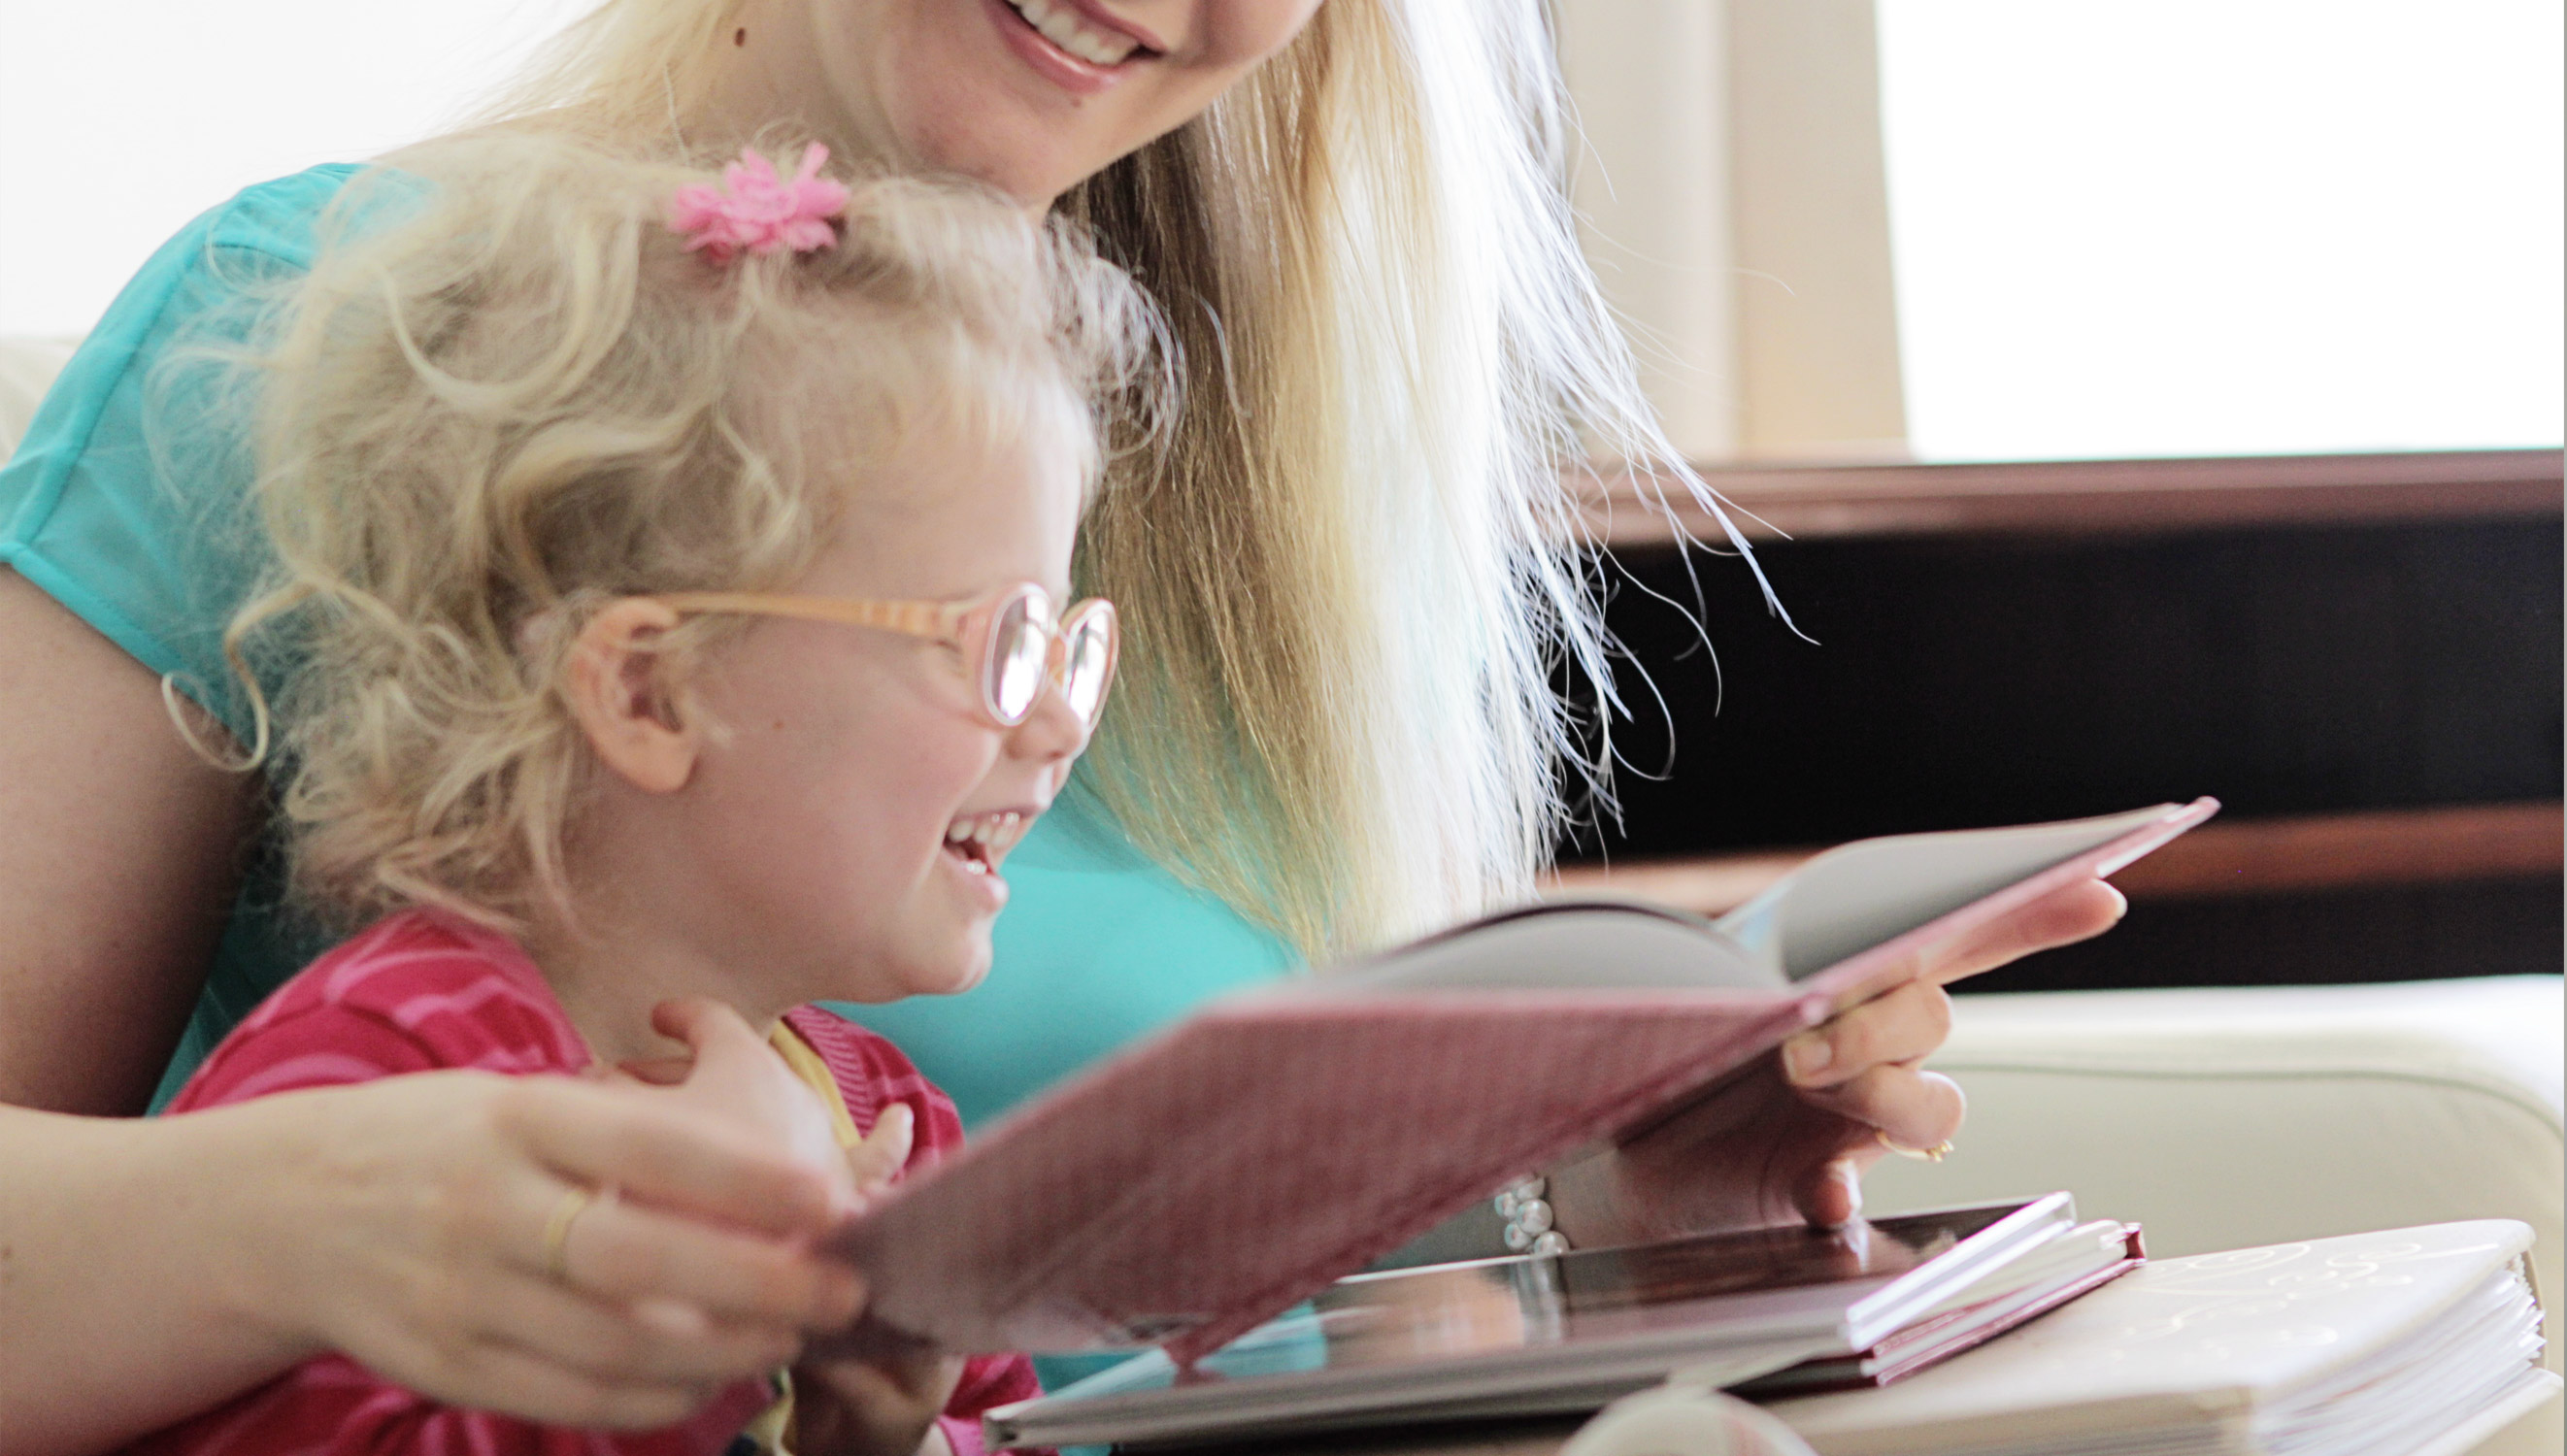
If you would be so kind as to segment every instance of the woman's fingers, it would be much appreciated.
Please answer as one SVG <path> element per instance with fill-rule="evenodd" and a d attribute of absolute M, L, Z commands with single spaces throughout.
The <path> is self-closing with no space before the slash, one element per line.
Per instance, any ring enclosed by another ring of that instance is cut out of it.
<path fill-rule="evenodd" d="M 1800 1214 L 1811 1226 L 1830 1229 L 1843 1227 L 1860 1217 L 1862 1207 L 1861 1178 L 1863 1170 L 1878 1156 L 1877 1148 L 1869 1156 L 1856 1152 L 1816 1165 L 1805 1174 L 1793 1190 L 1793 1203 Z"/>
<path fill-rule="evenodd" d="M 829 1179 L 659 1089 L 563 1077 L 515 1078 L 455 1069 L 280 1095 L 196 1115 L 218 1128 L 236 1125 L 234 1162 L 259 1169 L 257 1219 L 241 1242 L 255 1261 L 236 1280 L 265 1301 L 256 1316 L 312 1348 L 338 1348 L 393 1380 L 442 1401 L 567 1425 L 659 1426 L 680 1418 L 722 1383 L 772 1370 L 808 1327 L 843 1324 L 862 1302 L 852 1271 L 810 1253 L 806 1235 L 828 1225 Z M 612 1188 L 625 1193 L 570 1205 L 572 1190 Z M 546 1234 L 565 1219 L 557 1266 Z M 679 1210 L 685 1204 L 713 1210 L 704 1219 Z"/>
<path fill-rule="evenodd" d="M 1793 1203 L 1808 1222 L 1819 1227 L 1839 1227 L 1861 1216 L 1861 1177 L 1889 1151 L 1882 1138 L 1906 1148 L 1925 1150 L 1954 1138 L 1966 1114 L 1966 1098 L 1956 1083 L 1938 1074 L 1903 1065 L 1881 1065 L 1838 1086 L 1801 1092 L 1804 1101 L 1844 1117 L 1853 1124 L 1835 1158 L 1810 1166 L 1793 1189 Z"/>
<path fill-rule="evenodd" d="M 1782 1057 L 1786 1077 L 1798 1088 L 1808 1089 L 1838 1086 L 1883 1064 L 1915 1061 L 1938 1049 L 1950 1032 L 1952 1011 L 1949 997 L 1936 983 L 1917 981 L 1849 1010 L 1821 1025 L 1794 1035 L 1783 1044 Z"/>
<path fill-rule="evenodd" d="M 1836 1227 L 1860 1216 L 1860 1175 L 1885 1152 L 1881 1137 L 1910 1148 L 1927 1148 L 1949 1140 L 1959 1131 L 1967 1100 L 1952 1079 L 1919 1069 L 1917 1062 L 1941 1046 L 1951 1028 L 1950 997 L 1934 981 L 1915 981 L 1787 1040 L 1783 1049 L 1784 1072 L 1802 1102 L 1846 1120 L 1834 1158 L 1812 1159 L 1791 1190 L 1794 1204 L 1813 1225 Z"/>
<path fill-rule="evenodd" d="M 2116 888 L 2101 880 L 2087 880 L 2068 885 L 1927 954 L 1923 973 L 1936 983 L 1947 983 L 2000 967 L 2030 954 L 2092 938 L 2114 927 L 2127 911 L 2127 901 Z"/>
<path fill-rule="evenodd" d="M 696 1412 L 715 1391 L 703 1385 L 603 1378 L 562 1366 L 547 1351 L 539 1353 L 507 1343 L 480 1340 L 455 1353 L 442 1373 L 445 1383 L 489 1394 L 479 1403 L 540 1423 L 585 1429 L 649 1430 L 672 1425 Z"/>
<path fill-rule="evenodd" d="M 746 1370 L 779 1367 L 794 1358 L 801 1343 L 790 1330 L 776 1325 L 696 1321 L 692 1332 L 677 1332 L 621 1305 L 600 1301 L 552 1281 L 532 1278 L 508 1282 L 489 1293 L 477 1313 L 487 1338 L 516 1346 L 537 1345 L 551 1364 L 602 1383 L 711 1389 Z"/>
<path fill-rule="evenodd" d="M 546 1077 L 512 1079 L 494 1109 L 503 1131 L 518 1140 L 534 1158 L 578 1184 L 620 1188 L 630 1196 L 774 1236 L 818 1235 L 839 1221 L 841 1199 L 829 1176 L 749 1133 L 689 1109 L 676 1100 L 682 1093 Z"/>
<path fill-rule="evenodd" d="M 1957 1083 L 1947 1077 L 1909 1065 L 1887 1064 L 1873 1067 L 1849 1081 L 1824 1089 L 1803 1089 L 1802 1100 L 1866 1127 L 1865 1138 L 1877 1144 L 1872 1132 L 1902 1147 L 1925 1150 L 1955 1137 L 1965 1118 L 1966 1100 Z"/>
<path fill-rule="evenodd" d="M 564 1271 L 579 1288 L 608 1299 L 674 1301 L 700 1309 L 714 1322 L 747 1322 L 775 1328 L 833 1328 L 851 1321 L 863 1308 L 863 1282 L 846 1266 L 812 1256 L 801 1244 L 713 1227 L 687 1216 L 639 1205 L 627 1197 L 592 1201 L 573 1221 L 564 1244 Z M 546 1208 L 511 1245 L 521 1267 L 537 1274 L 544 1269 L 539 1235 L 555 1201 L 547 1200 Z"/>

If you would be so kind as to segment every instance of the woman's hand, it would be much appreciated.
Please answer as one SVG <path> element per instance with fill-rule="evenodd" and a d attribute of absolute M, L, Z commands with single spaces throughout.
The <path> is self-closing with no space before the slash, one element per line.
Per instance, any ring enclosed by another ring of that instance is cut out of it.
<path fill-rule="evenodd" d="M 393 1380 L 444 1399 L 566 1425 L 646 1428 L 679 1420 L 724 1383 L 771 1370 L 792 1358 L 804 1328 L 843 1325 L 859 1311 L 862 1290 L 852 1271 L 812 1256 L 807 1245 L 852 1208 L 843 1174 L 812 1164 L 739 1116 L 771 1093 L 776 1058 L 734 1015 L 698 1006 L 666 1023 L 694 1048 L 695 1073 L 678 1088 L 444 1072 L 245 1104 L 236 1111 L 304 1114 L 273 1132 L 300 1145 L 299 1176 L 262 1184 L 267 1230 L 249 1280 L 274 1319 L 309 1328 L 316 1343 L 342 1349 Z M 545 1228 L 570 1191 L 603 1186 L 620 1195 L 588 1204 L 568 1227 L 558 1273 L 547 1268 Z"/>
<path fill-rule="evenodd" d="M 1957 1084 L 1919 1065 L 1948 1035 L 1952 1008 L 1942 986 L 2042 950 L 2100 935 L 2119 920 L 2127 906 L 2119 892 L 2098 879 L 2069 886 L 1955 940 L 1919 952 L 1911 982 L 1787 1040 L 1777 1058 L 1780 1075 L 1758 1072 L 1738 1078 L 1618 1149 L 1562 1170 L 1554 1177 L 1553 1202 L 1573 1245 L 1599 1245 L 1729 1228 L 1769 1226 L 1801 1219 L 1830 1227 L 1850 1221 L 1860 1212 L 1860 1174 L 1888 1152 L 1881 1139 L 1920 1150 L 1950 1140 L 1961 1126 L 1965 1102 Z"/>

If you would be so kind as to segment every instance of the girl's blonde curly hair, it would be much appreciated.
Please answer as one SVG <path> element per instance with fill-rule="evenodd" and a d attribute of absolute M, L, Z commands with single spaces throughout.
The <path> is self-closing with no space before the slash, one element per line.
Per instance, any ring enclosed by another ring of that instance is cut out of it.
<path fill-rule="evenodd" d="M 593 607 L 620 596 L 688 590 L 774 590 L 792 582 L 858 504 L 867 475 L 925 429 L 1070 451 L 1093 482 L 1113 441 L 1169 386 L 1151 306 L 1070 227 L 1040 223 L 976 189 L 884 177 L 856 182 L 834 247 L 712 263 L 666 225 L 673 192 L 714 178 L 541 135 L 490 133 L 416 147 L 351 185 L 325 224 L 322 256 L 277 309 L 250 364 L 258 411 L 256 504 L 275 551 L 269 578 L 229 625 L 225 646 L 256 707 L 255 762 L 280 758 L 296 889 L 323 912 L 358 920 L 411 904 L 440 906 L 508 930 L 565 895 L 564 854 L 590 761 L 559 685 L 566 655 Z M 678 672 L 734 627 L 699 618 L 664 639 Z M 272 717 L 259 683 L 281 684 Z"/>

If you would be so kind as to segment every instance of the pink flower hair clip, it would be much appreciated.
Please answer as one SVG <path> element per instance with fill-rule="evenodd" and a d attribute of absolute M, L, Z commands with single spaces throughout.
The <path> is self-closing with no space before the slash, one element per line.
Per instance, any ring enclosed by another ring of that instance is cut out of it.
<path fill-rule="evenodd" d="M 727 264 L 742 251 L 765 256 L 788 248 L 800 254 L 833 245 L 837 236 L 830 222 L 844 213 L 851 195 L 844 185 L 818 176 L 830 153 L 817 142 L 808 145 L 792 179 L 781 179 L 770 160 L 753 149 L 744 147 L 738 160 L 725 165 L 721 187 L 698 184 L 678 188 L 671 201 L 670 227 L 688 238 L 686 250 L 701 250 L 715 264 Z"/>

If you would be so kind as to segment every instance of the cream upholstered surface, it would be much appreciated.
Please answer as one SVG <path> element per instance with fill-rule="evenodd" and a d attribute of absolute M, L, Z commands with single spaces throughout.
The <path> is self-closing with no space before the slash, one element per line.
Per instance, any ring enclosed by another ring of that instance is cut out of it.
<path fill-rule="evenodd" d="M 77 341 L 0 337 L 0 461 L 5 461 L 22 436 L 44 394 L 76 346 Z"/>
<path fill-rule="evenodd" d="M 2087 1215 L 2142 1222 L 2151 1253 L 2175 1256 L 2470 1218 L 2517 1218 L 2535 1229 L 2534 1274 L 2550 1312 L 2549 1367 L 2561 1368 L 2556 1304 L 2567 1292 L 2567 999 L 2559 977 L 2513 977 L 2389 985 L 1959 997 L 1952 1038 L 1930 1064 L 1962 1082 L 1971 1110 L 1953 1158 L 1936 1165 L 1886 1159 L 1866 1182 L 1870 1209 L 1883 1212 L 2070 1189 Z M 2480 1449 L 2481 1456 L 2556 1455 L 2562 1444 L 2561 1406 L 2555 1401 Z"/>

